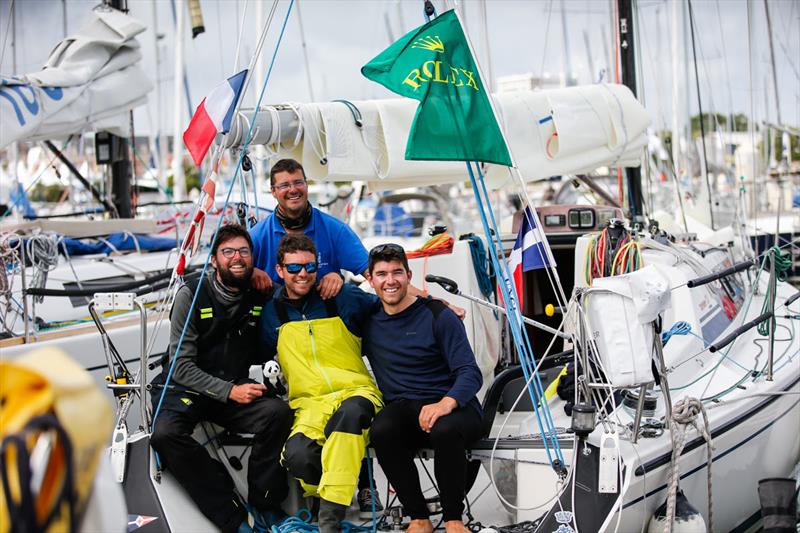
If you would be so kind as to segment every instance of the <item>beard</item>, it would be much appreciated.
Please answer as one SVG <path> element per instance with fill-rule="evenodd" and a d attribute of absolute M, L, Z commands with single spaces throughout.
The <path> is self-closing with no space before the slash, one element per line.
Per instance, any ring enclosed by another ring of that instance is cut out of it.
<path fill-rule="evenodd" d="M 242 274 L 238 276 L 234 274 L 227 268 L 218 268 L 217 271 L 222 283 L 230 287 L 242 290 L 246 289 L 250 286 L 250 282 L 253 270 L 253 265 L 248 266 L 243 263 L 238 263 L 238 266 L 243 266 L 247 269 Z"/>

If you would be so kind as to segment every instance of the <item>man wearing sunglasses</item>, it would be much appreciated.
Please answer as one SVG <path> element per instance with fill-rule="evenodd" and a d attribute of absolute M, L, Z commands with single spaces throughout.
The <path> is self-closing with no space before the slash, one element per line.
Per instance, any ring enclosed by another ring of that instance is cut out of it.
<path fill-rule="evenodd" d="M 283 284 L 282 279 L 275 268 L 278 244 L 286 234 L 305 234 L 313 240 L 317 248 L 317 266 L 318 289 L 324 300 L 334 296 L 342 289 L 343 279 L 338 272 L 345 270 L 357 275 L 365 272 L 367 267 L 367 252 L 357 235 L 344 222 L 313 207 L 308 200 L 308 187 L 303 167 L 294 159 L 281 159 L 270 169 L 270 182 L 272 194 L 278 203 L 274 213 L 254 226 L 250 231 L 253 242 L 254 267 L 253 285 L 260 290 L 266 290 L 274 284 Z"/>
<path fill-rule="evenodd" d="M 273 299 L 265 304 L 262 319 L 262 334 L 267 356 L 276 354 L 288 384 L 289 404 L 295 412 L 294 423 L 281 458 L 291 475 L 299 479 L 307 495 L 320 496 L 319 525 L 321 533 L 337 532 L 353 496 L 366 446 L 369 426 L 383 404 L 381 395 L 364 362 L 361 352 L 361 328 L 370 313 L 379 307 L 377 298 L 351 285 L 344 286 L 335 297 L 324 300 L 315 287 L 321 269 L 317 261 L 318 251 L 309 236 L 289 234 L 281 240 L 276 255 L 276 271 L 285 284 L 276 290 Z"/>
<path fill-rule="evenodd" d="M 219 230 L 211 252 L 212 269 L 202 282 L 193 310 L 192 305 L 200 280 L 190 281 L 178 290 L 171 312 L 169 362 L 174 358 L 180 342 L 180 349 L 168 387 L 161 400 L 170 366 L 167 360 L 162 361 L 162 373 L 154 378 L 151 397 L 154 410 L 162 402 L 150 442 L 166 466 L 194 500 L 201 512 L 223 532 L 246 532 L 251 530 L 246 519 L 247 513 L 235 494 L 233 484 L 223 465 L 209 456 L 204 447 L 192 438 L 193 429 L 201 421 L 208 420 L 235 431 L 255 434 L 248 467 L 248 499 L 259 521 L 272 522 L 281 517 L 280 504 L 287 494 L 286 472 L 279 463 L 280 452 L 291 427 L 292 413 L 284 401 L 276 397 L 276 391 L 248 379 L 250 364 L 263 362 L 259 347 L 259 323 L 265 297 L 250 287 L 252 260 L 250 236 L 241 225 L 224 225 Z"/>

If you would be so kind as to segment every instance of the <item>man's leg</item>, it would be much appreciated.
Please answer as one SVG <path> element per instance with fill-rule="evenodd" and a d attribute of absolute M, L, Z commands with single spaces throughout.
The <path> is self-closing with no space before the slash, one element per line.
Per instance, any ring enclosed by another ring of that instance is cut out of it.
<path fill-rule="evenodd" d="M 428 436 L 431 447 L 434 451 L 434 473 L 438 484 L 443 512 L 443 518 L 445 522 L 454 520 L 461 521 L 464 507 L 463 501 L 465 496 L 466 470 L 467 465 L 466 450 L 472 443 L 480 437 L 482 429 L 480 416 L 473 408 L 466 406 L 457 409 L 450 414 L 437 420 Z"/>
<path fill-rule="evenodd" d="M 359 507 L 359 518 L 366 519 L 372 518 L 373 514 L 373 506 L 375 514 L 380 515 L 384 509 L 379 496 L 379 492 L 374 480 L 374 461 L 372 457 L 368 458 L 365 456 L 361 463 L 357 488 L 357 495 L 356 500 Z"/>
<path fill-rule="evenodd" d="M 170 471 L 189 494 L 200 510 L 206 517 L 224 532 L 235 531 L 246 518 L 246 512 L 234 494 L 232 481 L 223 465 L 211 458 L 207 451 L 190 435 L 198 422 L 197 416 L 188 410 L 182 412 L 163 409 L 163 407 L 155 423 L 155 430 L 151 437 L 151 445 L 158 453 L 163 463 Z"/>
<path fill-rule="evenodd" d="M 370 400 L 361 396 L 353 396 L 343 401 L 327 422 L 324 429 L 325 441 L 322 448 L 322 475 L 319 485 L 319 494 L 322 499 L 344 506 L 349 506 L 356 487 L 362 459 L 364 457 L 367 441 L 367 434 L 375 414 L 376 408 Z"/>
<path fill-rule="evenodd" d="M 423 402 L 400 400 L 386 405 L 376 417 L 371 429 L 371 441 L 382 469 L 393 487 L 406 513 L 414 520 L 429 520 L 429 511 L 422 492 L 416 467 L 414 463 L 415 453 L 423 444 L 424 433 L 420 427 L 418 418 Z"/>
<path fill-rule="evenodd" d="M 322 446 L 302 432 L 302 428 L 296 428 L 287 440 L 282 453 L 281 462 L 291 476 L 299 480 L 306 496 L 316 496 L 318 487 L 322 474 L 322 464 L 321 460 Z M 295 416 L 300 416 L 300 412 Z"/>
<path fill-rule="evenodd" d="M 227 404 L 216 414 L 215 421 L 232 431 L 254 434 L 253 442 L 248 465 L 248 501 L 259 511 L 278 510 L 282 501 L 286 498 L 288 491 L 286 472 L 280 463 L 280 454 L 291 428 L 293 416 L 292 411 L 284 401 L 278 398 L 261 398 L 249 404 Z"/>

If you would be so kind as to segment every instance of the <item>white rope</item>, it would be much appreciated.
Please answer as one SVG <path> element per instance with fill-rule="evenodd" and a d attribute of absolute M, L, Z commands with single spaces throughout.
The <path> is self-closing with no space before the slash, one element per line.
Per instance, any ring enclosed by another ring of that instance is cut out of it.
<path fill-rule="evenodd" d="M 20 261 L 19 252 L 22 241 L 14 234 L 10 232 L 5 232 L 0 235 L 0 321 L 10 333 L 11 330 L 7 323 L 6 319 L 12 307 L 13 293 L 13 274 L 16 269 L 23 268 Z M 12 244 L 11 238 L 15 239 Z"/>
<path fill-rule="evenodd" d="M 42 288 L 45 286 L 49 272 L 53 270 L 58 264 L 58 236 L 49 234 L 39 234 L 30 237 L 27 242 L 27 256 L 30 260 L 34 270 L 30 286 L 30 288 Z M 40 304 L 43 300 L 44 296 L 35 296 L 34 301 Z"/>
<path fill-rule="evenodd" d="M 710 533 L 714 531 L 713 522 L 712 477 L 712 453 L 714 446 L 710 435 L 707 414 L 702 402 L 695 398 L 687 397 L 674 404 L 672 408 L 672 415 L 669 421 L 672 446 L 671 468 L 667 502 L 667 511 L 665 528 L 664 533 L 671 533 L 675 514 L 677 492 L 680 475 L 679 463 L 686 441 L 686 434 L 689 426 L 693 426 L 703 437 L 706 442 L 707 454 L 707 467 L 708 518 L 707 531 Z M 702 414 L 702 424 L 698 419 L 698 414 Z"/>

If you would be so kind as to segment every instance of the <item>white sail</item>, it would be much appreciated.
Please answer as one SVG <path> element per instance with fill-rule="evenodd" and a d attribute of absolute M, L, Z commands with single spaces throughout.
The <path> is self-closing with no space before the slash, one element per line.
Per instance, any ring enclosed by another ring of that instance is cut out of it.
<path fill-rule="evenodd" d="M 405 159 L 405 150 L 410 129 L 419 103 L 409 98 L 365 101 L 295 104 L 271 107 L 261 111 L 257 117 L 253 143 L 266 145 L 274 154 L 274 158 L 291 157 L 301 162 L 308 177 L 319 180 L 338 181 L 362 180 L 367 182 L 372 190 L 379 190 L 457 182 L 467 179 L 464 162 L 409 161 Z M 602 166 L 638 166 L 647 140 L 646 130 L 651 121 L 646 111 L 624 85 L 588 85 L 554 90 L 502 93 L 494 96 L 501 123 L 516 163 L 524 179 L 530 181 L 556 175 L 586 172 Z M 225 142 L 228 147 L 240 146 L 252 116 L 252 110 L 242 110 Z M 507 168 L 497 165 L 487 165 L 488 182 L 491 187 L 501 187 L 509 178 Z"/>
<path fill-rule="evenodd" d="M 88 129 L 106 129 L 115 133 L 127 134 L 128 119 L 123 113 L 145 102 L 147 94 L 154 86 L 139 66 L 141 53 L 135 36 L 144 31 L 145 26 L 135 19 L 118 11 L 97 9 L 92 14 L 92 19 L 86 26 L 57 45 L 41 70 L 10 79 L 3 79 L 0 88 L 0 149 L 18 140 L 35 140 L 59 137 Z"/>

